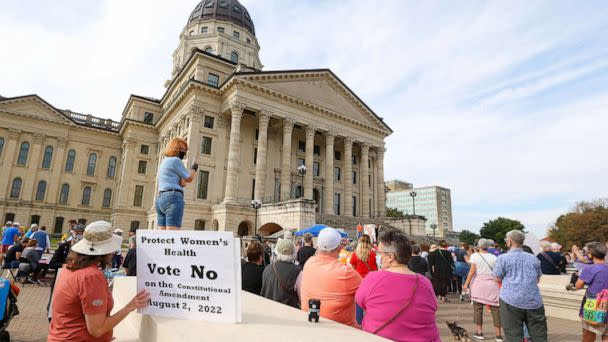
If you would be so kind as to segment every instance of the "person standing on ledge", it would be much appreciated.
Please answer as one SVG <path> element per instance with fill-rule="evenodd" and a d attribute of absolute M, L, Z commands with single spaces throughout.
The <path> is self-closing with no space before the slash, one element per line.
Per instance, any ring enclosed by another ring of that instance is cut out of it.
<path fill-rule="evenodd" d="M 184 209 L 183 187 L 187 184 L 192 182 L 198 169 L 198 165 L 195 161 L 192 165 L 190 170 L 186 169 L 182 162 L 188 150 L 187 142 L 183 139 L 179 138 L 174 138 L 170 142 L 163 153 L 165 157 L 162 161 L 159 168 L 157 180 L 159 192 L 156 201 L 157 221 L 159 230 L 176 230 L 181 228 Z"/>

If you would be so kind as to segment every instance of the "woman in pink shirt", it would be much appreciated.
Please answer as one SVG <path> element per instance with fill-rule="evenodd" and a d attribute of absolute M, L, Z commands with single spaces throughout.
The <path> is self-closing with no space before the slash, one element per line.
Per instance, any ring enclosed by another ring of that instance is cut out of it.
<path fill-rule="evenodd" d="M 382 267 L 381 271 L 369 273 L 362 282 L 355 296 L 355 302 L 365 310 L 365 314 L 362 326 L 363 330 L 395 341 L 422 342 L 440 342 L 439 332 L 435 322 L 435 315 L 437 308 L 437 303 L 431 282 L 426 277 L 418 275 L 407 267 L 408 262 L 411 257 L 411 246 L 406 235 L 396 230 L 388 230 L 379 239 L 378 253 L 380 254 Z"/>

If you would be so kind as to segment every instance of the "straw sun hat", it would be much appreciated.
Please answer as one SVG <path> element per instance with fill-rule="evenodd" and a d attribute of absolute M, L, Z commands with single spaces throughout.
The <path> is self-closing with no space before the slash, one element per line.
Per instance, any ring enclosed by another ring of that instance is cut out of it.
<path fill-rule="evenodd" d="M 78 242 L 71 247 L 71 250 L 84 255 L 104 255 L 112 253 L 121 248 L 122 240 L 120 236 L 113 234 L 111 223 L 104 221 L 96 221 L 89 224 L 84 230 L 83 236 L 82 240 Z"/>

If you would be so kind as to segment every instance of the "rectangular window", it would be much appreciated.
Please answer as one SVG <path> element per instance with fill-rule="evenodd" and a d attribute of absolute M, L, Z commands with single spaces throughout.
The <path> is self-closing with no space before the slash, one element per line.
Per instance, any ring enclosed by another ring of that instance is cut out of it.
<path fill-rule="evenodd" d="M 357 198 L 358 197 L 354 196 L 352 198 L 352 205 L 353 203 L 352 210 L 352 215 L 356 217 L 357 215 Z"/>
<path fill-rule="evenodd" d="M 148 124 L 152 124 L 153 122 L 153 113 L 147 112 L 145 112 L 144 115 L 144 123 Z"/>
<path fill-rule="evenodd" d="M 252 180 L 251 196 L 251 200 L 254 200 L 255 190 L 255 179 Z"/>
<path fill-rule="evenodd" d="M 149 153 L 149 146 L 147 145 L 143 145 L 143 143 L 140 147 L 140 153 L 146 155 Z"/>
<path fill-rule="evenodd" d="M 298 151 L 301 152 L 306 152 L 306 145 L 304 141 L 298 141 Z"/>
<path fill-rule="evenodd" d="M 201 33 L 205 34 L 208 33 L 208 27 L 206 26 L 201 28 Z"/>
<path fill-rule="evenodd" d="M 373 211 L 372 206 L 372 199 L 369 199 L 369 215 L 370 217 L 374 216 L 372 215 Z"/>
<path fill-rule="evenodd" d="M 341 153 L 340 151 L 336 151 L 335 150 L 334 155 L 335 160 L 341 160 Z"/>
<path fill-rule="evenodd" d="M 251 44 L 251 39 L 249 38 L 246 39 L 247 44 Z"/>
<path fill-rule="evenodd" d="M 138 166 L 138 173 L 140 174 L 144 174 L 146 173 L 147 165 L 147 161 L 140 160 Z"/>
<path fill-rule="evenodd" d="M 239 39 L 240 37 L 240 33 L 237 31 L 233 31 L 233 37 Z"/>
<path fill-rule="evenodd" d="M 372 189 L 372 175 L 368 175 L 368 181 L 369 189 Z"/>
<path fill-rule="evenodd" d="M 320 146 L 318 145 L 314 145 L 313 152 L 314 155 L 316 156 L 320 156 Z"/>
<path fill-rule="evenodd" d="M 320 177 L 320 166 L 319 162 L 313 162 L 313 176 L 316 177 Z"/>
<path fill-rule="evenodd" d="M 134 198 L 133 206 L 141 207 L 142 206 L 143 198 L 144 186 L 140 185 L 136 185 L 135 187 L 135 191 Z"/>
<path fill-rule="evenodd" d="M 63 229 L 64 222 L 64 218 L 62 217 L 56 217 L 55 219 L 55 223 L 53 233 L 56 234 L 61 234 Z"/>
<path fill-rule="evenodd" d="M 208 76 L 208 83 L 210 86 L 217 87 L 219 86 L 219 76 L 215 74 L 209 73 Z"/>
<path fill-rule="evenodd" d="M 197 198 L 202 199 L 207 199 L 208 191 L 209 172 L 207 171 L 199 171 L 198 181 Z"/>
<path fill-rule="evenodd" d="M 371 159 L 368 159 L 368 168 L 371 168 Z"/>
<path fill-rule="evenodd" d="M 340 167 L 334 167 L 334 182 L 340 182 L 341 180 L 341 171 Z"/>
<path fill-rule="evenodd" d="M 135 230 L 139 229 L 140 225 L 140 222 L 138 221 L 131 221 L 130 224 L 130 228 L 131 230 Z"/>
<path fill-rule="evenodd" d="M 84 226 L 86 226 L 86 224 L 87 220 L 83 218 L 81 218 L 77 220 L 78 224 L 80 224 Z"/>
<path fill-rule="evenodd" d="M 204 127 L 206 128 L 213 129 L 214 127 L 214 117 L 212 116 L 205 115 L 204 122 Z"/>
<path fill-rule="evenodd" d="M 223 33 L 224 33 L 225 29 L 224 31 L 224 27 L 218 27 L 217 30 L 218 32 Z"/>
<path fill-rule="evenodd" d="M 352 173 L 352 180 L 353 184 L 357 184 L 357 173 L 358 172 L 354 171 Z"/>
<path fill-rule="evenodd" d="M 259 138 L 259 129 L 256 129 L 255 132 L 255 140 L 258 140 Z"/>
<path fill-rule="evenodd" d="M 254 148 L 254 152 L 253 163 L 256 164 L 257 164 L 257 148 Z"/>
<path fill-rule="evenodd" d="M 341 194 L 337 193 L 334 193 L 334 201 L 333 206 L 335 216 L 336 215 L 340 215 L 341 213 Z"/>
<path fill-rule="evenodd" d="M 298 167 L 302 165 L 305 165 L 305 159 L 299 158 L 298 158 L 297 162 Z"/>
<path fill-rule="evenodd" d="M 201 153 L 204 154 L 210 155 L 211 154 L 212 146 L 212 138 L 203 136 L 205 137 L 202 138 Z"/>
<path fill-rule="evenodd" d="M 356 165 L 357 163 L 357 159 L 356 155 L 353 155 L 352 158 L 352 163 Z"/>

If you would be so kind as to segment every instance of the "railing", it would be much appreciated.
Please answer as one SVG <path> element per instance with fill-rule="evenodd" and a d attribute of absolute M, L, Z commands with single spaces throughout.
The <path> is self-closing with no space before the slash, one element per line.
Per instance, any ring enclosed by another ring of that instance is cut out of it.
<path fill-rule="evenodd" d="M 77 113 L 67 110 L 63 112 L 66 113 L 73 120 L 80 124 L 87 125 L 85 126 L 95 127 L 103 129 L 107 129 L 116 131 L 120 128 L 120 123 L 109 119 L 104 119 L 96 117 L 89 114 L 85 114 Z"/>

